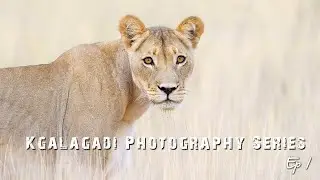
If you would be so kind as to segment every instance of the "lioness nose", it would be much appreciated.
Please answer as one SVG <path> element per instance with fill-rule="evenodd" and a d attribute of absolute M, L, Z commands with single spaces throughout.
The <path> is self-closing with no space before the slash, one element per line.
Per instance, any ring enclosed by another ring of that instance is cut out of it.
<path fill-rule="evenodd" d="M 172 93 L 173 91 L 177 89 L 178 86 L 174 86 L 170 85 L 171 86 L 167 85 L 162 85 L 158 86 L 159 89 L 168 95 Z"/>

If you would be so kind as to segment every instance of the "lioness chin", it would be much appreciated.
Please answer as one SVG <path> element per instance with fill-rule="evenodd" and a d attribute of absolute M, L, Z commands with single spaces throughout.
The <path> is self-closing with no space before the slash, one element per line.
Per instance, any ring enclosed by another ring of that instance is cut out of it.
<path fill-rule="evenodd" d="M 127 135 L 135 120 L 139 118 L 148 108 L 151 103 L 165 110 L 173 110 L 177 104 L 182 102 L 186 93 L 185 82 L 192 73 L 194 62 L 193 52 L 197 45 L 204 30 L 204 25 L 200 18 L 193 16 L 187 18 L 180 23 L 175 30 L 165 27 L 153 27 L 147 28 L 136 16 L 128 15 L 120 19 L 119 28 L 121 39 L 117 41 L 80 45 L 71 49 L 64 53 L 56 60 L 49 64 L 36 65 L 21 67 L 6 68 L 0 69 L 0 142 L 3 148 L 9 146 L 13 149 L 25 149 L 25 140 L 27 136 L 62 137 L 66 138 L 75 137 L 87 137 L 122 136 Z M 117 158 L 111 156 L 116 162 Z"/>

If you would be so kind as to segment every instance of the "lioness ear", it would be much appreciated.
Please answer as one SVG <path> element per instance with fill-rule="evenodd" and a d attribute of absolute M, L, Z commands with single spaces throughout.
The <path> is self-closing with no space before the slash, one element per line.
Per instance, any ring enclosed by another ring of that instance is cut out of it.
<path fill-rule="evenodd" d="M 182 21 L 178 26 L 176 29 L 178 31 L 184 35 L 185 37 L 191 41 L 193 49 L 194 47 L 195 49 L 197 45 L 200 39 L 200 38 L 204 31 L 204 25 L 202 21 L 199 17 L 194 16 L 190 16 Z"/>
<path fill-rule="evenodd" d="M 121 37 L 124 43 L 127 48 L 130 48 L 139 37 L 147 30 L 145 26 L 142 21 L 138 18 L 132 15 L 127 15 L 121 19 L 119 25 L 119 32 L 121 33 Z"/>

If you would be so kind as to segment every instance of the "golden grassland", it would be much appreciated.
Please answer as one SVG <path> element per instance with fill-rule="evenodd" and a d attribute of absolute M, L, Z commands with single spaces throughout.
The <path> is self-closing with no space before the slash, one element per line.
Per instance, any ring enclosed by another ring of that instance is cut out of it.
<path fill-rule="evenodd" d="M 168 0 L 156 1 L 129 0 L 111 1 L 81 1 L 69 0 L 44 1 L 36 0 L 30 1 L 6 0 L 0 4 L 0 67 L 8 67 L 51 62 L 68 49 L 78 44 L 112 40 L 120 37 L 117 28 L 118 20 L 127 13 L 131 13 L 141 18 L 147 26 L 160 25 L 174 27 L 184 18 L 191 15 L 200 16 L 205 23 L 205 32 L 196 51 L 196 64 L 194 73 L 189 83 L 190 91 L 183 104 L 173 114 L 164 114 L 152 108 L 136 123 L 137 136 L 244 136 L 248 140 L 254 136 L 301 136 L 306 138 L 306 149 L 302 151 L 269 151 L 265 150 L 257 151 L 253 150 L 250 143 L 246 143 L 243 150 L 193 151 L 133 151 L 133 166 L 128 169 L 120 169 L 115 179 L 146 180 L 171 179 L 246 180 L 308 180 L 316 180 L 320 178 L 316 171 L 320 168 L 320 110 L 320 4 L 318 0 L 270 0 L 252 1 L 248 0 L 204 1 L 172 1 Z M 75 156 L 64 157 L 65 163 L 45 163 L 41 152 L 36 159 L 23 154 L 12 154 L 7 150 L 6 158 L 0 168 L 0 179 L 64 179 L 102 179 L 105 172 L 98 168 L 93 168 L 90 164 L 78 163 Z M 287 156 L 300 156 L 303 166 L 293 175 L 286 168 Z M 304 169 L 310 156 L 314 158 L 308 169 Z"/>

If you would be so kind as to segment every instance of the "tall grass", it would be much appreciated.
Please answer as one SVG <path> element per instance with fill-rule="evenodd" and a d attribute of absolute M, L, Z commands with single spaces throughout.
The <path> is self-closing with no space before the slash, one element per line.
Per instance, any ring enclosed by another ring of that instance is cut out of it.
<path fill-rule="evenodd" d="M 165 0 L 159 1 L 101 1 L 66 1 L 62 0 L 50 1 L 30 1 L 6 0 L 0 7 L 0 51 L 1 67 L 51 62 L 60 54 L 74 45 L 118 38 L 117 26 L 119 18 L 128 13 L 135 14 L 143 20 L 147 26 L 160 24 L 175 28 L 180 20 L 191 15 L 199 15 L 205 23 L 205 32 L 196 51 L 196 64 L 194 73 L 189 83 L 190 91 L 184 102 L 177 111 L 169 115 L 152 108 L 136 123 L 137 136 L 242 136 L 246 137 L 244 150 L 190 151 L 151 151 L 133 150 L 133 166 L 128 169 L 120 169 L 114 179 L 144 180 L 171 180 L 175 179 L 224 180 L 318 180 L 319 176 L 317 171 L 320 167 L 320 119 L 320 80 L 319 76 L 320 66 L 320 4 L 318 0 L 268 0 L 252 1 L 248 0 L 176 1 Z M 32 158 L 25 154 L 13 154 L 8 151 L 4 165 L 0 167 L 1 179 L 21 179 L 25 180 L 44 179 L 103 179 L 104 170 L 74 160 L 75 156 L 69 156 L 66 163 L 47 165 L 42 161 L 42 155 Z M 307 147 L 304 151 L 272 150 L 253 151 L 250 141 L 254 135 L 263 136 L 302 136 L 306 138 Z M 291 155 L 300 157 L 303 166 L 293 175 L 286 168 L 286 159 Z M 313 159 L 308 170 L 304 170 L 310 155 Z"/>

